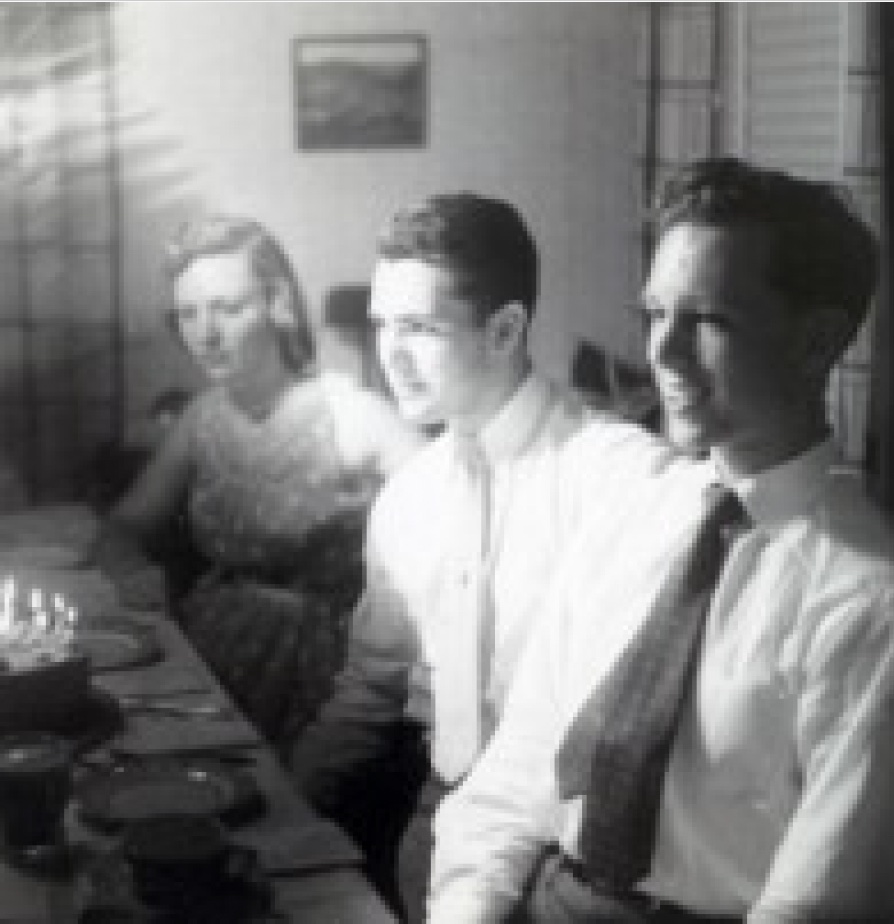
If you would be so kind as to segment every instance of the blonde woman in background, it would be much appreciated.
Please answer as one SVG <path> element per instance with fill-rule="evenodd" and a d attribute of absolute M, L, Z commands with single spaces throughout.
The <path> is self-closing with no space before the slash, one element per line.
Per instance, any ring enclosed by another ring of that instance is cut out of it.
<path fill-rule="evenodd" d="M 239 217 L 207 216 L 184 225 L 167 250 L 167 270 L 173 288 L 169 323 L 207 378 L 210 385 L 190 403 L 131 490 L 110 512 L 108 536 L 135 538 L 145 549 L 182 510 L 207 570 L 174 607 L 189 637 L 261 729 L 275 738 L 286 712 L 293 730 L 312 717 L 341 661 L 348 613 L 360 589 L 362 532 L 367 510 L 381 483 L 421 441 L 380 395 L 357 386 L 349 375 L 318 368 L 313 337 L 300 287 L 282 247 L 259 223 Z"/>

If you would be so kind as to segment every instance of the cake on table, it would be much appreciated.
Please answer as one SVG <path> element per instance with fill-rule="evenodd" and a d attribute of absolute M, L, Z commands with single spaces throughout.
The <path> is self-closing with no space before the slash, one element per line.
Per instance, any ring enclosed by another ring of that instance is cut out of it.
<path fill-rule="evenodd" d="M 73 643 L 78 614 L 60 593 L 51 594 L 35 588 L 22 592 L 13 579 L 7 576 L 0 584 L 0 733 L 34 730 L 51 730 L 66 723 L 92 700 L 91 674 L 89 659 L 74 650 Z"/>

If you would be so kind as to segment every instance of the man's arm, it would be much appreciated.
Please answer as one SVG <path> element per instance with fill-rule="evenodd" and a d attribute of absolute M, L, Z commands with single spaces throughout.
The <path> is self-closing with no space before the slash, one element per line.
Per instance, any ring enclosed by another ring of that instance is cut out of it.
<path fill-rule="evenodd" d="M 296 784 L 313 803 L 323 810 L 341 798 L 342 787 L 354 788 L 368 765 L 387 758 L 393 743 L 391 733 L 403 718 L 408 692 L 410 673 L 419 656 L 419 644 L 406 603 L 392 580 L 378 536 L 377 510 L 374 506 L 368 531 L 366 554 L 366 589 L 354 610 L 345 665 L 336 678 L 333 695 L 323 706 L 317 719 L 307 728 L 296 732 L 292 741 L 287 744 L 287 760 Z"/>
<path fill-rule="evenodd" d="M 430 891 L 428 924 L 494 924 L 503 919 L 518 902 L 530 871 L 545 844 L 558 838 L 563 810 L 555 787 L 554 757 L 563 728 L 560 679 L 564 656 L 561 643 L 564 634 L 557 601 L 540 622 L 520 664 L 498 729 L 487 749 L 463 784 L 443 802 L 435 821 L 435 844 Z"/>
<path fill-rule="evenodd" d="M 894 825 L 894 629 L 891 624 L 894 596 L 890 590 L 867 606 L 843 606 L 833 626 L 821 625 L 812 644 L 796 711 L 798 760 L 804 782 L 800 799 L 766 880 L 763 892 L 746 917 L 750 924 L 786 924 L 790 922 L 843 920 L 894 921 L 894 878 L 891 874 L 890 852 Z"/>

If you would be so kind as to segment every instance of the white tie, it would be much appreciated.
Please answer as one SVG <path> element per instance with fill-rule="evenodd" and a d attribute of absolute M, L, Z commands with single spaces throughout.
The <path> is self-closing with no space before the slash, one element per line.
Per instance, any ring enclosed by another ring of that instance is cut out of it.
<path fill-rule="evenodd" d="M 448 655 L 437 668 L 435 682 L 435 724 L 433 740 L 433 760 L 435 768 L 446 782 L 455 782 L 467 772 L 478 755 L 491 731 L 493 722 L 485 695 L 489 682 L 494 641 L 493 606 L 490 575 L 491 501 L 491 473 L 479 444 L 471 439 L 463 441 L 462 457 L 465 469 L 469 516 L 459 527 L 465 534 L 458 537 L 464 546 L 473 550 L 468 570 L 464 573 L 456 596 L 443 614 L 445 625 L 441 627 L 449 636 Z"/>

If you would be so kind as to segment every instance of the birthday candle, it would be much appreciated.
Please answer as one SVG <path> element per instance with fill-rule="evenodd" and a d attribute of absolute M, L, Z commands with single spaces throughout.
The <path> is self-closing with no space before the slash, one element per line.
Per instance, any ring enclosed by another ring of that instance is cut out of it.
<path fill-rule="evenodd" d="M 30 593 L 29 600 L 29 627 L 41 628 L 41 621 L 40 617 L 42 608 L 42 594 L 41 590 L 37 588 L 33 588 Z"/>
<path fill-rule="evenodd" d="M 53 598 L 53 606 L 51 618 L 51 624 L 50 628 L 55 631 L 60 624 L 63 623 L 66 611 L 66 603 L 62 595 L 57 593 Z"/>
<path fill-rule="evenodd" d="M 3 602 L 2 615 L 0 615 L 0 632 L 7 634 L 11 633 L 13 618 L 13 609 L 15 589 L 14 579 L 8 576 L 3 583 Z"/>

